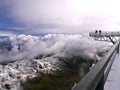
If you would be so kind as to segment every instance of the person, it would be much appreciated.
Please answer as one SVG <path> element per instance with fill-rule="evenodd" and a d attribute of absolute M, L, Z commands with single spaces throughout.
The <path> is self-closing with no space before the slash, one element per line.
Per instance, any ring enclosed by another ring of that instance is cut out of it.
<path fill-rule="evenodd" d="M 101 34 L 101 30 L 99 30 L 99 34 Z"/>
<path fill-rule="evenodd" d="M 96 37 L 98 32 L 96 29 L 94 35 Z"/>
<path fill-rule="evenodd" d="M 97 31 L 96 29 L 95 33 L 99 32 Z"/>

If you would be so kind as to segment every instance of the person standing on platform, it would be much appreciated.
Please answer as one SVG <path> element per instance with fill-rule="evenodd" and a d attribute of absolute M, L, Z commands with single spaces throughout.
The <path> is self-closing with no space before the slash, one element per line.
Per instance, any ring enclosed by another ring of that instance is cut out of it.
<path fill-rule="evenodd" d="M 99 34 L 101 34 L 101 30 L 99 30 Z"/>
<path fill-rule="evenodd" d="M 99 31 L 95 30 L 95 34 L 96 33 Z"/>

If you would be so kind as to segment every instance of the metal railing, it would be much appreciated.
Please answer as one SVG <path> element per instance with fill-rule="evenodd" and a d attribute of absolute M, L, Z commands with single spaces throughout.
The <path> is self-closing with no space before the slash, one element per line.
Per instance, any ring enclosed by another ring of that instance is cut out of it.
<path fill-rule="evenodd" d="M 111 43 L 115 44 L 120 36 L 120 32 L 90 32 L 89 35 L 90 37 L 94 37 L 95 40 L 102 41 L 113 42 Z"/>
<path fill-rule="evenodd" d="M 106 80 L 108 75 L 113 63 L 115 57 L 118 52 L 119 54 L 119 50 L 120 40 L 118 40 L 115 44 L 107 53 L 104 57 L 103 56 L 99 62 L 98 60 L 98 63 L 93 67 L 92 68 L 84 77 L 81 81 L 72 88 L 72 90 L 104 90 L 104 84 Z"/>
<path fill-rule="evenodd" d="M 89 35 L 90 36 L 94 37 L 97 36 L 112 36 L 110 37 L 115 36 L 120 37 L 120 32 L 100 32 L 102 33 L 96 32 L 98 33 L 94 32 L 90 32 Z"/>

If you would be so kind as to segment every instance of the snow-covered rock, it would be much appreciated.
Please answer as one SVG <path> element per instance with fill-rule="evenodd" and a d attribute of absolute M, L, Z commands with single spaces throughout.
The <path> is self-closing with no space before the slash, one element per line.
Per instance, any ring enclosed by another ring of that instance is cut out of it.
<path fill-rule="evenodd" d="M 21 83 L 21 82 L 25 82 L 28 78 L 31 79 L 35 77 L 37 77 L 37 73 L 45 74 L 47 73 L 51 73 L 52 70 L 54 70 L 56 69 L 52 67 L 55 67 L 53 66 L 47 62 L 44 61 L 44 62 L 38 59 L 39 60 L 33 59 L 29 60 L 27 60 L 17 61 L 13 63 L 10 63 L 6 65 L 0 65 L 0 90 L 22 90 Z"/>

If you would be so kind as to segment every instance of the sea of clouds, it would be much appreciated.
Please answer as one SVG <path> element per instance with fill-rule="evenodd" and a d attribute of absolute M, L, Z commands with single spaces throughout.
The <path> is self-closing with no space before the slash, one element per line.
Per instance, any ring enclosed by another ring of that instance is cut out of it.
<path fill-rule="evenodd" d="M 104 48 L 109 46 L 109 44 L 104 42 L 95 41 L 95 40 L 86 36 L 83 36 L 78 34 L 74 35 L 64 34 L 48 34 L 43 36 L 37 37 L 39 36 L 25 35 L 15 35 L 4 38 L 0 38 L 0 62 L 6 61 L 13 61 L 27 59 L 32 59 L 40 55 L 45 56 L 49 55 L 54 56 L 63 57 L 72 58 L 74 56 L 78 56 L 83 58 L 84 59 L 89 59 L 87 58 L 94 59 L 99 51 L 104 47 Z"/>

